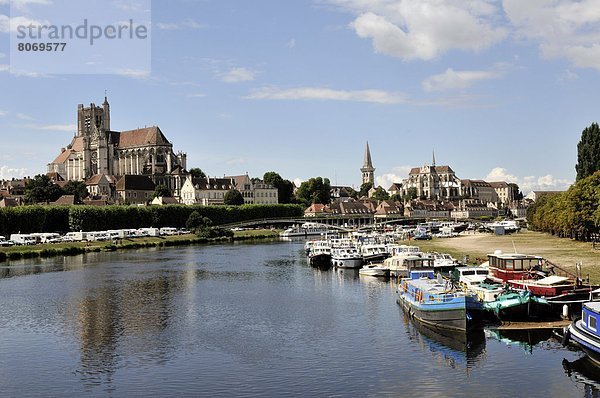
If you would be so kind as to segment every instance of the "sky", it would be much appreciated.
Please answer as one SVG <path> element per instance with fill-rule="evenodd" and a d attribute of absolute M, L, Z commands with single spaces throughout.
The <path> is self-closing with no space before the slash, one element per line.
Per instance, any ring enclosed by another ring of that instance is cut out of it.
<path fill-rule="evenodd" d="M 148 0 L 143 10 L 150 18 L 151 44 L 147 68 L 132 68 L 124 61 L 146 59 L 123 54 L 95 55 L 113 68 L 106 74 L 84 66 L 46 74 L 42 60 L 28 72 L 16 68 L 21 55 L 14 52 L 15 22 L 53 18 L 68 11 L 59 0 L 0 0 L 0 180 L 45 173 L 46 167 L 71 140 L 75 132 L 77 104 L 102 103 L 106 91 L 111 107 L 111 129 L 120 131 L 157 124 L 177 151 L 187 152 L 188 168 L 199 167 L 211 176 L 243 174 L 258 177 L 271 170 L 295 182 L 318 176 L 329 178 L 332 184 L 358 187 L 366 142 L 370 145 L 377 184 L 386 187 L 407 177 L 410 168 L 431 164 L 434 151 L 437 165 L 449 165 L 460 178 L 515 182 L 524 191 L 565 189 L 574 181 L 578 142 L 583 129 L 600 119 L 600 0 L 286 0 Z M 105 5 L 131 10 L 145 1 L 104 0 Z"/>

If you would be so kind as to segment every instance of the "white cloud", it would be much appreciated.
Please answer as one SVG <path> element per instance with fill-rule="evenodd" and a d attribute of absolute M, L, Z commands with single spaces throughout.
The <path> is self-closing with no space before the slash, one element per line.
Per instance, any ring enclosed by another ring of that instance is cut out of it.
<path fill-rule="evenodd" d="M 31 25 L 38 26 L 43 25 L 47 25 L 50 23 L 47 21 L 40 21 L 28 18 L 23 16 L 19 16 L 10 18 L 6 15 L 0 14 L 0 33 L 16 32 L 18 26 L 27 26 Z"/>
<path fill-rule="evenodd" d="M 206 94 L 202 93 L 191 93 L 186 96 L 189 98 L 201 98 L 206 97 Z"/>
<path fill-rule="evenodd" d="M 234 83 L 246 81 L 253 81 L 256 75 L 256 71 L 243 67 L 233 67 L 227 72 L 221 74 L 221 81 L 228 83 Z"/>
<path fill-rule="evenodd" d="M 376 52 L 408 60 L 430 60 L 450 50 L 460 50 L 475 51 L 487 48 L 507 37 L 507 29 L 498 26 L 499 9 L 495 4 L 486 0 L 380 0 L 376 1 L 362 0 L 329 0 L 327 1 L 358 16 L 350 25 L 359 37 L 372 40 Z"/>
<path fill-rule="evenodd" d="M 22 127 L 37 130 L 47 131 L 66 132 L 73 132 L 77 130 L 77 126 L 74 124 L 53 124 L 49 125 L 26 125 Z"/>
<path fill-rule="evenodd" d="M 286 47 L 291 48 L 289 49 L 295 48 L 296 44 L 296 40 L 293 38 L 286 43 Z"/>
<path fill-rule="evenodd" d="M 305 180 L 304 180 L 300 178 L 296 178 L 292 181 L 296 187 L 300 187 L 301 185 Z"/>
<path fill-rule="evenodd" d="M 0 53 L 0 58 L 5 58 L 6 54 L 2 53 Z"/>
<path fill-rule="evenodd" d="M 10 68 L 8 64 L 0 64 L 0 72 L 5 72 L 9 71 Z"/>
<path fill-rule="evenodd" d="M 496 167 L 490 171 L 485 180 L 489 182 L 500 181 L 505 181 L 511 183 L 516 183 L 519 187 L 521 191 L 525 195 L 534 190 L 566 190 L 574 182 L 567 179 L 559 179 L 549 174 L 544 176 L 527 176 L 520 178 L 509 173 L 507 169 L 499 167 Z"/>
<path fill-rule="evenodd" d="M 136 79 L 149 79 L 151 76 L 149 71 L 148 70 L 126 69 L 121 69 L 116 71 L 116 74 L 126 77 Z"/>
<path fill-rule="evenodd" d="M 6 111 L 0 110 L 0 116 L 3 116 L 7 115 L 8 112 Z"/>
<path fill-rule="evenodd" d="M 600 5 L 598 0 L 582 0 L 577 2 L 570 0 L 538 1 L 503 0 L 504 11 L 516 29 L 516 37 L 538 42 L 541 54 L 548 58 L 565 58 L 574 66 L 582 68 L 592 68 L 600 70 Z"/>
<path fill-rule="evenodd" d="M 499 78 L 502 74 L 496 71 L 456 71 L 451 68 L 449 68 L 443 73 L 431 76 L 426 79 L 422 82 L 423 89 L 426 91 L 440 91 L 460 89 L 464 89 L 470 87 L 476 83 L 482 81 Z"/>
<path fill-rule="evenodd" d="M 253 91 L 245 99 L 292 100 L 324 100 L 345 101 L 364 102 L 384 104 L 397 104 L 406 102 L 406 97 L 403 93 L 395 92 L 388 92 L 380 90 L 358 90 L 354 91 L 342 90 L 320 87 L 305 87 L 286 89 L 271 87 L 264 87 Z"/>
<path fill-rule="evenodd" d="M 17 113 L 16 116 L 18 119 L 25 120 L 32 120 L 34 119 L 30 116 L 23 113 Z"/>
<path fill-rule="evenodd" d="M 375 176 L 375 185 L 380 186 L 386 190 L 394 183 L 400 183 L 407 178 L 412 167 L 408 166 L 399 166 L 393 168 L 391 172 L 380 175 Z"/>
<path fill-rule="evenodd" d="M 0 0 L 0 5 L 6 5 L 10 4 L 18 10 L 23 11 L 27 10 L 27 6 L 31 4 L 40 5 L 49 5 L 53 4 L 52 1 L 48 0 Z"/>
<path fill-rule="evenodd" d="M 155 24 L 159 29 L 164 30 L 172 30 L 195 29 L 201 29 L 206 27 L 206 25 L 201 24 L 191 19 L 187 19 L 181 22 L 171 23 L 159 22 Z"/>
<path fill-rule="evenodd" d="M 235 158 L 227 160 L 225 163 L 227 165 L 238 165 L 247 163 L 247 159 L 240 157 L 239 158 Z"/>
<path fill-rule="evenodd" d="M 14 178 L 20 178 L 24 177 L 28 175 L 28 170 L 24 168 L 11 168 L 5 165 L 1 166 L 0 167 L 0 180 L 6 180 Z"/>

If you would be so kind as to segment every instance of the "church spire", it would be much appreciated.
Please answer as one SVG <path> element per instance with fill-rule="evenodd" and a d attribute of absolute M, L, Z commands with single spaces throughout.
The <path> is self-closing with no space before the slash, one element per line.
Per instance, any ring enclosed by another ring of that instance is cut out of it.
<path fill-rule="evenodd" d="M 362 166 L 361 170 L 362 176 L 361 181 L 362 179 L 362 184 L 369 183 L 374 184 L 374 173 L 375 169 L 373 166 L 371 158 L 370 149 L 367 141 L 365 151 L 363 168 Z"/>
<path fill-rule="evenodd" d="M 435 156 L 435 152 L 433 149 L 433 153 L 432 166 L 434 166 L 435 168 L 436 164 Z"/>

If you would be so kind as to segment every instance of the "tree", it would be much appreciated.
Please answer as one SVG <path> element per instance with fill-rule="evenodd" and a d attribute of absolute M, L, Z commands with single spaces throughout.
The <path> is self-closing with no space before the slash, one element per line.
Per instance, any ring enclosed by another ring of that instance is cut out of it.
<path fill-rule="evenodd" d="M 243 205 L 244 203 L 244 199 L 242 195 L 238 190 L 232 189 L 225 193 L 224 198 L 224 203 L 227 205 Z"/>
<path fill-rule="evenodd" d="M 331 201 L 331 191 L 330 180 L 327 178 L 317 177 L 315 178 L 311 178 L 301 184 L 297 191 L 296 195 L 297 199 L 307 205 L 314 203 L 327 204 Z"/>
<path fill-rule="evenodd" d="M 578 156 L 578 161 L 575 168 L 577 173 L 576 180 L 579 181 L 579 180 L 589 176 L 600 169 L 600 126 L 596 123 L 592 123 L 589 127 L 585 128 L 582 132 L 581 138 L 577 146 Z"/>
<path fill-rule="evenodd" d="M 194 178 L 206 178 L 206 174 L 199 168 L 193 168 L 189 170 L 189 172 L 192 176 Z"/>
<path fill-rule="evenodd" d="M 390 197 L 388 193 L 385 189 L 381 187 L 377 187 L 371 198 L 375 199 L 379 201 L 388 200 Z"/>
<path fill-rule="evenodd" d="M 52 182 L 48 176 L 44 174 L 45 175 L 37 175 L 29 182 L 25 188 L 25 201 L 31 204 L 36 203 L 56 201 L 59 197 L 63 195 L 63 190 L 57 185 Z"/>
<path fill-rule="evenodd" d="M 272 171 L 264 174 L 263 179 L 264 182 L 271 185 L 278 190 L 278 202 L 283 204 L 292 203 L 293 199 L 294 184 L 288 180 L 284 180 L 277 172 Z"/>
<path fill-rule="evenodd" d="M 401 194 L 397 193 L 394 194 L 390 196 L 390 200 L 394 201 L 395 202 L 402 202 L 403 199 L 402 198 Z"/>
<path fill-rule="evenodd" d="M 509 183 L 507 184 L 513 188 L 513 197 L 508 199 L 512 200 L 510 201 L 517 200 L 522 200 L 523 198 L 523 194 L 520 190 L 519 186 L 515 183 Z"/>
<path fill-rule="evenodd" d="M 64 194 L 69 195 L 74 195 L 76 203 L 80 201 L 85 198 L 89 195 L 85 182 L 81 181 L 68 181 L 63 188 Z"/>
<path fill-rule="evenodd" d="M 359 198 L 366 197 L 368 197 L 369 192 L 373 187 L 373 183 L 369 182 L 362 184 L 359 193 Z"/>
<path fill-rule="evenodd" d="M 202 229 L 210 227 L 213 221 L 208 218 L 203 216 L 197 211 L 193 211 L 189 216 L 186 222 L 186 226 L 190 231 L 197 232 Z"/>
<path fill-rule="evenodd" d="M 417 198 L 418 197 L 418 193 L 417 188 L 413 187 L 412 187 L 408 189 L 406 194 L 404 198 L 406 200 L 413 200 Z"/>
<path fill-rule="evenodd" d="M 161 184 L 156 186 L 153 197 L 155 198 L 160 197 L 172 197 L 172 195 L 171 190 L 166 186 Z"/>

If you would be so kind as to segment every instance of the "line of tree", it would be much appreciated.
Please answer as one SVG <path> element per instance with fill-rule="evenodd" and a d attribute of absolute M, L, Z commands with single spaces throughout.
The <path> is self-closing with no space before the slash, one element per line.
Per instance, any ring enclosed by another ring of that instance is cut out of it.
<path fill-rule="evenodd" d="M 577 181 L 565 192 L 552 195 L 548 194 L 542 196 L 532 205 L 528 208 L 527 217 L 530 228 L 563 237 L 586 241 L 598 239 L 600 232 L 600 129 L 597 123 L 593 123 L 583 130 L 577 147 L 578 151 L 578 160 L 575 167 L 577 174 Z"/>
<path fill-rule="evenodd" d="M 25 193 L 24 198 L 26 203 L 30 204 L 43 203 L 47 203 L 55 201 L 63 195 L 75 195 L 75 202 L 80 202 L 89 195 L 86 185 L 83 181 L 68 181 L 62 188 L 56 184 L 45 174 L 40 174 L 31 179 L 25 188 Z"/>
<path fill-rule="evenodd" d="M 115 229 L 130 229 L 146 227 L 171 227 L 184 228 L 192 212 L 197 212 L 201 218 L 208 218 L 214 226 L 235 222 L 266 218 L 289 217 L 302 217 L 304 208 L 293 204 L 283 205 L 272 205 L 211 206 L 190 206 L 180 205 L 158 206 L 105 206 L 101 207 L 80 205 L 74 206 L 44 206 L 38 205 L 0 208 L 0 235 L 7 237 L 14 233 L 55 232 L 81 231 L 91 231 Z"/>

